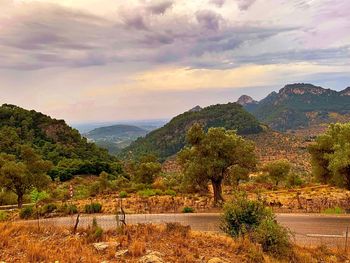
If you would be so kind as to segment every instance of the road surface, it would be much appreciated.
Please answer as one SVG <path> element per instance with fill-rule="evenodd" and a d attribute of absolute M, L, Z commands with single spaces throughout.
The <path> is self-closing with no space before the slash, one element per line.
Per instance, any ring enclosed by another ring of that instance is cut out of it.
<path fill-rule="evenodd" d="M 343 215 L 339 216 L 314 214 L 277 214 L 277 221 L 291 230 L 294 234 L 295 241 L 299 244 L 304 245 L 318 245 L 323 244 L 342 247 L 345 245 L 346 228 L 350 226 L 350 216 Z M 146 214 L 126 215 L 126 224 L 149 223 L 155 223 L 178 222 L 185 225 L 190 225 L 193 230 L 205 231 L 220 232 L 219 223 L 220 225 L 220 215 L 212 213 L 200 213 L 196 214 Z M 89 216 L 83 215 L 80 219 L 79 227 L 85 227 L 91 224 L 93 217 L 96 217 L 98 224 L 105 229 L 111 229 L 116 227 L 115 215 L 99 215 Z M 51 224 L 69 227 L 74 225 L 76 216 L 68 217 L 41 219 L 41 224 Z"/>

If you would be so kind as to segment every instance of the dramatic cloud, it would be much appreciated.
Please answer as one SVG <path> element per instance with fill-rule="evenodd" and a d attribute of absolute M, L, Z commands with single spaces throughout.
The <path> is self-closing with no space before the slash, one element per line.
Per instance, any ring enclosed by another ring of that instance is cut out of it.
<path fill-rule="evenodd" d="M 157 0 L 153 1 L 145 0 L 116 1 L 112 0 L 76 0 L 72 1 L 56 0 L 1 0 L 0 5 L 0 67 L 2 102 L 15 103 L 28 107 L 32 107 L 71 121 L 86 120 L 95 120 L 102 116 L 107 120 L 146 117 L 139 112 L 140 107 L 146 107 L 149 94 L 156 91 L 162 99 L 157 103 L 151 102 L 159 108 L 142 112 L 151 117 L 169 117 L 173 114 L 188 108 L 193 100 L 177 99 L 171 102 L 173 91 L 181 89 L 177 96 L 204 89 L 212 89 L 210 99 L 197 98 L 204 103 L 216 103 L 215 90 L 220 89 L 245 87 L 249 92 L 249 87 L 267 87 L 276 88 L 290 82 L 308 81 L 340 88 L 348 79 L 346 75 L 350 73 L 350 1 L 344 0 L 263 0 Z M 137 105 L 131 102 L 134 98 L 146 99 Z"/>

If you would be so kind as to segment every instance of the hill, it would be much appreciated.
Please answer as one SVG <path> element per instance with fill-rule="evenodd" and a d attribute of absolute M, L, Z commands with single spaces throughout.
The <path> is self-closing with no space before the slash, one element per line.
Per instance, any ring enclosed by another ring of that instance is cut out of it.
<path fill-rule="evenodd" d="M 267 124 L 272 128 L 281 131 L 300 129 L 331 122 L 346 121 L 350 121 L 350 87 L 344 90 L 339 92 L 310 84 L 298 83 L 300 84 L 291 84 L 287 85 L 278 92 L 273 92 L 265 98 L 258 102 L 249 97 L 239 101 L 244 107 L 248 111 L 254 115 L 258 120 Z"/>
<path fill-rule="evenodd" d="M 250 114 L 240 105 L 236 103 L 229 103 L 227 104 L 220 104 L 214 105 L 204 108 L 197 107 L 175 117 L 163 127 L 153 131 L 148 134 L 143 138 L 138 139 L 122 151 L 121 156 L 125 158 L 131 153 L 135 157 L 137 158 L 144 154 L 154 154 L 162 160 L 176 153 L 184 147 L 185 143 L 185 138 L 187 130 L 195 123 L 200 123 L 207 129 L 211 127 L 223 127 L 227 129 L 235 129 L 240 134 L 250 134 L 262 132 L 262 128 L 256 118 Z"/>
<path fill-rule="evenodd" d="M 111 126 L 97 128 L 83 135 L 88 139 L 96 143 L 99 147 L 106 148 L 112 154 L 116 154 L 122 149 L 129 145 L 133 141 L 137 139 L 138 137 L 142 137 L 146 135 L 148 131 L 142 128 L 131 125 L 119 124 Z"/>
<path fill-rule="evenodd" d="M 62 120 L 57 120 L 34 110 L 27 110 L 14 105 L 5 104 L 0 107 L 0 152 L 17 155 L 19 151 L 18 149 L 23 145 L 30 145 L 43 159 L 52 161 L 54 167 L 50 175 L 54 177 L 58 176 L 62 179 L 68 179 L 77 174 L 98 174 L 102 171 L 111 172 L 121 169 L 116 167 L 116 158 L 108 154 L 106 150 L 97 147 L 94 143 L 90 143 L 80 135 L 78 131 L 70 127 Z"/>

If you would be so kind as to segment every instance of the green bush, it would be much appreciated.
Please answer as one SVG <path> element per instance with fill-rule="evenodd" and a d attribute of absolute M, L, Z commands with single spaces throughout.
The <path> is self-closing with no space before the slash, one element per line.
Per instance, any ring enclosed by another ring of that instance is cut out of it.
<path fill-rule="evenodd" d="M 28 218 L 32 217 L 34 210 L 33 212 L 33 207 L 29 206 L 31 207 L 25 207 L 20 210 L 19 215 L 21 219 L 30 219 Z"/>
<path fill-rule="evenodd" d="M 126 198 L 128 195 L 126 191 L 122 191 L 119 193 L 119 197 L 122 198 Z"/>
<path fill-rule="evenodd" d="M 164 193 L 165 195 L 176 196 L 176 191 L 170 189 L 167 189 L 167 191 L 166 189 Z"/>
<path fill-rule="evenodd" d="M 57 206 L 55 204 L 51 203 L 47 204 L 46 204 L 42 207 L 41 211 L 41 215 L 49 214 L 53 212 L 57 209 Z"/>
<path fill-rule="evenodd" d="M 137 194 L 142 197 L 148 197 L 155 196 L 156 194 L 156 192 L 152 189 L 146 189 L 144 190 L 138 191 Z"/>
<path fill-rule="evenodd" d="M 328 208 L 323 211 L 323 213 L 328 214 L 344 214 L 345 212 L 342 208 L 338 207 L 333 207 L 335 208 Z"/>
<path fill-rule="evenodd" d="M 287 186 L 292 187 L 299 186 L 303 185 L 304 181 L 302 179 L 299 174 L 294 173 L 290 173 L 287 178 Z"/>
<path fill-rule="evenodd" d="M 155 189 L 154 191 L 156 195 L 160 196 L 164 194 L 162 190 L 160 189 Z"/>
<path fill-rule="evenodd" d="M 190 207 L 187 207 L 187 206 L 183 208 L 182 212 L 185 213 L 193 213 L 194 212 L 194 208 Z"/>
<path fill-rule="evenodd" d="M 99 203 L 93 203 L 85 205 L 85 213 L 91 214 L 94 213 L 100 213 L 102 210 L 102 205 Z"/>
<path fill-rule="evenodd" d="M 245 196 L 237 196 L 234 201 L 224 204 L 224 211 L 221 222 L 221 229 L 226 233 L 233 237 L 240 236 L 253 231 L 260 225 L 262 221 L 268 218 L 273 218 L 271 210 L 267 209 L 261 201 L 250 200 Z"/>
<path fill-rule="evenodd" d="M 8 218 L 8 213 L 5 211 L 0 211 L 0 223 L 2 221 L 6 221 Z"/>
<path fill-rule="evenodd" d="M 78 209 L 76 205 L 70 204 L 64 203 L 66 204 L 63 204 L 60 208 L 59 206 L 58 211 L 66 215 L 71 215 L 76 214 L 78 213 Z"/>
<path fill-rule="evenodd" d="M 284 227 L 278 224 L 275 220 L 269 218 L 262 221 L 260 225 L 255 229 L 253 236 L 253 240 L 261 245 L 264 252 L 266 252 L 277 258 L 282 258 L 290 255 L 292 246 L 290 240 L 290 232 Z"/>
<path fill-rule="evenodd" d="M 103 229 L 99 226 L 98 226 L 96 218 L 93 218 L 92 225 L 89 229 L 87 233 L 87 238 L 88 242 L 94 242 L 101 241 L 103 236 Z"/>

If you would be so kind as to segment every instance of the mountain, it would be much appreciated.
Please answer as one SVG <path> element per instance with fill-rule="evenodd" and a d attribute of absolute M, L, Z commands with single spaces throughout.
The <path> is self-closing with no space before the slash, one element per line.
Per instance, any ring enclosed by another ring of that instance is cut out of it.
<path fill-rule="evenodd" d="M 138 137 L 142 137 L 146 135 L 149 131 L 133 125 L 118 124 L 116 125 L 110 126 L 97 128 L 83 135 L 89 140 L 94 142 L 101 147 L 107 149 L 112 154 L 116 154 L 122 149 L 129 145 L 133 141 L 137 139 Z"/>
<path fill-rule="evenodd" d="M 246 110 L 251 111 L 252 111 L 257 107 L 258 103 L 259 102 L 255 101 L 252 97 L 246 95 L 242 95 L 237 101 L 237 103 L 243 106 Z"/>
<path fill-rule="evenodd" d="M 5 104 L 0 107 L 0 152 L 3 153 L 18 155 L 19 149 L 22 145 L 26 145 L 30 146 L 45 159 L 52 161 L 55 166 L 50 176 L 54 177 L 59 175 L 61 179 L 68 179 L 77 174 L 98 174 L 102 171 L 113 173 L 116 169 L 120 171 L 120 167 L 116 167 L 117 159 L 109 154 L 106 150 L 98 147 L 93 143 L 89 143 L 86 138 L 82 137 L 78 131 L 70 127 L 62 120 L 57 120 L 34 110 L 27 110 L 14 105 Z"/>
<path fill-rule="evenodd" d="M 299 83 L 297 84 L 288 84 L 277 92 L 273 92 L 257 103 L 252 99 L 247 99 L 243 105 L 245 109 L 251 113 L 260 121 L 267 124 L 272 128 L 281 131 L 300 129 L 316 125 L 333 122 L 350 120 L 350 87 L 340 92 L 324 88 L 310 84 Z"/>
<path fill-rule="evenodd" d="M 140 138 L 127 147 L 121 152 L 120 156 L 125 158 L 131 155 L 136 158 L 140 157 L 144 154 L 154 154 L 162 160 L 176 153 L 184 147 L 186 134 L 187 130 L 195 123 L 200 123 L 207 129 L 211 127 L 223 127 L 227 129 L 233 129 L 237 130 L 239 134 L 247 134 L 258 133 L 262 131 L 262 128 L 256 118 L 250 114 L 240 105 L 236 103 L 230 103 L 226 104 L 220 104 L 214 105 L 204 108 L 197 107 L 175 117 L 168 123 L 164 126 L 147 134 L 144 138 Z"/>

